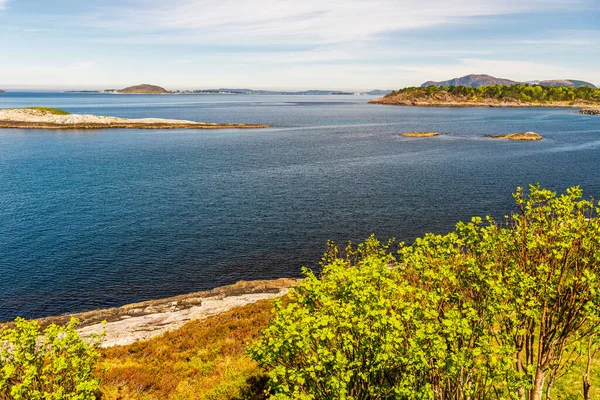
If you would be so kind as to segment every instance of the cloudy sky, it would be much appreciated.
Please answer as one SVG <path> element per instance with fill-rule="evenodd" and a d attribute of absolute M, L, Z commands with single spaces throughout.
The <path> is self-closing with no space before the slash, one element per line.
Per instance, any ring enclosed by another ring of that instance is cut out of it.
<path fill-rule="evenodd" d="M 0 0 L 0 88 L 111 88 L 140 83 L 154 83 L 171 89 L 188 88 L 241 87 L 276 89 L 296 89 L 319 88 L 357 90 L 380 88 L 387 89 L 418 85 L 427 80 L 441 80 L 472 73 L 483 73 L 518 80 L 573 78 L 600 84 L 600 0 L 200 0 Z"/>

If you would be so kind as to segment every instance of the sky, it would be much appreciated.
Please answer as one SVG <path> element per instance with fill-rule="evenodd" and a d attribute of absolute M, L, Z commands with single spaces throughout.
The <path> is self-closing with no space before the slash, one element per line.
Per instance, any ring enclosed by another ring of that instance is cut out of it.
<path fill-rule="evenodd" d="M 600 87 L 600 0 L 200 0 L 0 0 L 0 89 L 100 89 L 119 88 L 141 83 L 155 84 L 170 89 L 244 88 L 286 90 L 315 89 L 355 90 L 392 89 L 418 85 L 428 80 L 443 80 L 474 73 L 483 73 L 519 81 L 569 78 L 589 81 Z"/>

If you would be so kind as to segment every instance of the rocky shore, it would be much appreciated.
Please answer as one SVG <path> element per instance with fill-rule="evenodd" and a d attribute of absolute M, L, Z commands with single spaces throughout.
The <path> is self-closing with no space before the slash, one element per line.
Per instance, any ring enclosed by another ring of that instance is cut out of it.
<path fill-rule="evenodd" d="M 441 98 L 439 99 L 415 99 L 402 96 L 396 97 L 386 97 L 375 99 L 368 103 L 373 104 L 389 105 L 404 106 L 433 107 L 541 107 L 564 108 L 579 108 L 586 107 L 589 105 L 570 102 L 558 102 L 544 103 L 522 102 L 511 99 L 501 99 L 503 100 L 487 99 L 475 102 L 473 101 L 459 101 Z"/>
<path fill-rule="evenodd" d="M 0 128 L 37 129 L 221 129 L 234 128 L 238 129 L 261 128 L 267 128 L 271 126 L 260 124 L 246 124 L 210 123 L 171 119 L 151 118 L 133 119 L 85 114 L 70 114 L 61 110 L 35 107 L 31 108 L 7 109 L 0 110 Z"/>
<path fill-rule="evenodd" d="M 600 108 L 582 108 L 579 112 L 580 114 L 593 115 L 600 115 Z"/>
<path fill-rule="evenodd" d="M 54 324 L 66 324 L 72 316 L 82 321 L 78 332 L 84 337 L 105 331 L 106 335 L 102 343 L 102 347 L 108 347 L 131 344 L 140 340 L 145 340 L 169 331 L 176 330 L 189 321 L 202 319 L 219 314 L 234 308 L 265 299 L 270 299 L 283 296 L 299 280 L 284 278 L 273 280 L 241 281 L 235 284 L 221 287 L 212 290 L 126 305 L 122 307 L 84 312 L 66 316 L 50 317 L 39 320 L 42 325 Z"/>

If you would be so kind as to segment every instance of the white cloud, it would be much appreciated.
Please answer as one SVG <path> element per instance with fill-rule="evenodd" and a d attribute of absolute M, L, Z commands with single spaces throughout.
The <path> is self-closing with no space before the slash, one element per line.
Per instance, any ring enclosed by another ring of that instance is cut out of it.
<path fill-rule="evenodd" d="M 123 6 L 99 9 L 88 21 L 102 27 L 132 34 L 139 40 L 150 42 L 240 44 L 295 44 L 302 43 L 321 44 L 347 42 L 367 39 L 383 33 L 430 27 L 445 24 L 465 23 L 471 17 L 477 17 L 569 8 L 587 4 L 590 0 L 496 0 L 492 1 L 470 0 L 378 0 L 365 1 L 361 0 L 240 0 L 234 1 L 212 0 L 183 0 L 174 2 L 139 0 L 131 0 Z"/>
<path fill-rule="evenodd" d="M 8 1 L 9 0 L 0 0 L 0 10 L 2 10 L 6 8 Z"/>

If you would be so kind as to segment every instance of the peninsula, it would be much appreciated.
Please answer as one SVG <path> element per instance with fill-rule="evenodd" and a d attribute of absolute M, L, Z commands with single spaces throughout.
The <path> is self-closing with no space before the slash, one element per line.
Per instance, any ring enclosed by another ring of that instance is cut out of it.
<path fill-rule="evenodd" d="M 245 124 L 211 123 L 172 119 L 152 118 L 133 119 L 85 114 L 71 114 L 65 111 L 51 108 L 35 107 L 7 109 L 0 110 L 0 128 L 39 129 L 214 129 L 241 128 L 245 129 L 252 128 L 269 128 L 269 125 L 257 124 Z"/>
<path fill-rule="evenodd" d="M 562 87 L 524 84 L 506 85 L 502 85 L 471 87 L 473 86 L 447 86 L 443 87 L 433 86 L 407 88 L 394 91 L 383 97 L 370 101 L 374 104 L 416 106 L 469 107 L 553 107 L 587 108 L 600 105 L 600 89 L 584 86 L 560 86 Z"/>

